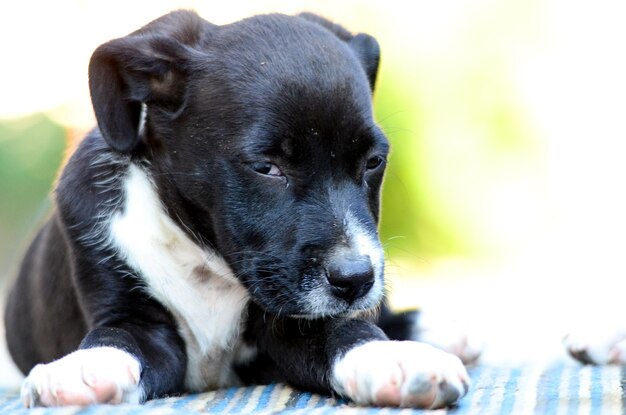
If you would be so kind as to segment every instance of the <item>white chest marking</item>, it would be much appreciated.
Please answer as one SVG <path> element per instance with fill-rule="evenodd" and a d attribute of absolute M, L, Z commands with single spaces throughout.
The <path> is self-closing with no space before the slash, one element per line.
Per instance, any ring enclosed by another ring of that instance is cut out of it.
<path fill-rule="evenodd" d="M 118 250 L 127 263 L 140 272 L 148 287 L 150 294 L 168 308 L 178 321 L 180 333 L 185 340 L 188 358 L 186 386 L 192 390 L 226 386 L 236 381 L 230 369 L 231 363 L 239 343 L 239 333 L 245 308 L 249 298 L 247 292 L 234 276 L 231 270 L 219 254 L 202 248 L 192 241 L 166 213 L 146 173 L 138 167 L 131 164 L 124 186 L 125 194 L 124 210 L 112 216 L 110 228 L 111 242 Z"/>

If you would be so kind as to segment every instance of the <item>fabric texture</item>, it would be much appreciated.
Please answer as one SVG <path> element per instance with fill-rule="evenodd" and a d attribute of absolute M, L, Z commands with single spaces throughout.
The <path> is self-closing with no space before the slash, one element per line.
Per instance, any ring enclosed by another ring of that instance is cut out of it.
<path fill-rule="evenodd" d="M 626 414 L 626 378 L 624 368 L 615 366 L 603 367 L 582 366 L 574 363 L 558 363 L 551 365 L 532 365 L 510 368 L 479 366 L 469 370 L 473 383 L 468 394 L 457 407 L 438 411 L 424 411 L 404 409 L 356 407 L 345 400 L 298 391 L 283 384 L 226 389 L 204 393 L 167 398 L 150 401 L 143 405 L 96 405 L 88 407 L 40 408 L 29 411 L 23 407 L 17 390 L 0 390 L 0 414 L 44 414 L 59 415 L 88 414 L 93 415 L 118 414 L 151 415 L 213 413 L 229 414 L 240 413 L 308 414 L 325 415 L 337 413 L 346 414 L 407 414 L 411 413 L 468 414 Z"/>

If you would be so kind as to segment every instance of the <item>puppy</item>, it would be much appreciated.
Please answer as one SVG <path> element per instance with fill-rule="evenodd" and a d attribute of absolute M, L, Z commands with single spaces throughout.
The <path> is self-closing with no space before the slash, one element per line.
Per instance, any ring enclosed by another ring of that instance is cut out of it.
<path fill-rule="evenodd" d="M 470 380 L 458 357 L 420 342 L 389 340 L 414 338 L 415 314 L 394 315 L 385 309 L 378 327 L 374 313 L 383 300 L 383 252 L 377 236 L 380 188 L 390 145 L 372 116 L 371 93 L 375 84 L 379 58 L 378 43 L 365 33 L 354 36 L 338 25 L 308 13 L 298 16 L 262 15 L 224 26 L 213 25 L 189 11 L 177 11 L 156 20 L 128 36 L 105 43 L 94 52 L 89 65 L 89 84 L 98 126 L 82 142 L 62 172 L 55 192 L 55 209 L 29 249 L 7 303 L 6 328 L 9 349 L 19 368 L 26 374 L 21 393 L 26 407 L 97 403 L 135 403 L 172 394 L 251 383 L 286 382 L 309 391 L 338 394 L 360 404 L 434 408 L 453 404 L 466 394 Z"/>

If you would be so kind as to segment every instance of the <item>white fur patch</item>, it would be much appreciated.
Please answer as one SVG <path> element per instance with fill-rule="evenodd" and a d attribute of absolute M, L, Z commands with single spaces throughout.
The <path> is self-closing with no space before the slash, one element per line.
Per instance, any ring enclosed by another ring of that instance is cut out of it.
<path fill-rule="evenodd" d="M 140 272 L 151 294 L 171 311 L 179 323 L 179 330 L 186 343 L 188 359 L 186 385 L 190 390 L 200 390 L 231 385 L 237 381 L 231 370 L 231 364 L 239 338 L 239 333 L 243 314 L 249 298 L 246 290 L 238 281 L 222 257 L 195 244 L 166 213 L 148 176 L 140 167 L 131 164 L 124 184 L 125 198 L 123 210 L 112 217 L 110 227 L 111 243 L 131 266 Z"/>
<path fill-rule="evenodd" d="M 350 212 L 347 212 L 345 221 L 346 223 L 346 234 L 347 234 L 351 250 L 361 256 L 365 256 L 369 257 L 377 277 L 383 272 L 384 258 L 384 254 L 377 236 L 369 233 Z"/>
<path fill-rule="evenodd" d="M 455 356 L 423 343 L 408 341 L 373 341 L 353 348 L 335 362 L 331 382 L 332 388 L 339 394 L 349 398 L 360 405 L 395 406 L 421 408 L 438 408 L 454 404 L 466 394 L 469 386 L 469 377 L 461 361 Z"/>
<path fill-rule="evenodd" d="M 36 365 L 22 383 L 21 394 L 22 401 L 26 407 L 47 406 L 86 405 L 96 403 L 140 403 L 143 399 L 143 391 L 138 386 L 141 369 L 139 361 L 128 353 L 112 347 L 98 347 L 96 348 L 78 350 L 54 362 Z"/>

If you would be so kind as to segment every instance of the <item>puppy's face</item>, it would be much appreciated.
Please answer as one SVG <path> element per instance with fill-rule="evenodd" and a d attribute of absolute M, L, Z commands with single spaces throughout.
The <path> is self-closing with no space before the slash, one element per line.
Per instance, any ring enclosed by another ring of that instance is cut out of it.
<path fill-rule="evenodd" d="M 383 284 L 383 254 L 377 235 L 380 190 L 388 149 L 387 140 L 372 119 L 371 88 L 374 83 L 378 52 L 372 38 L 338 38 L 336 26 L 322 27 L 319 20 L 311 21 L 301 17 L 262 16 L 219 28 L 192 19 L 203 35 L 195 35 L 192 51 L 184 50 L 186 66 L 151 77 L 148 85 L 159 99 L 143 99 L 148 113 L 142 143 L 133 145 L 132 151 L 144 153 L 150 162 L 161 198 L 172 216 L 180 219 L 200 239 L 224 257 L 256 303 L 272 313 L 314 317 L 343 314 L 375 307 L 381 299 Z M 375 57 L 366 55 L 374 48 Z"/>

